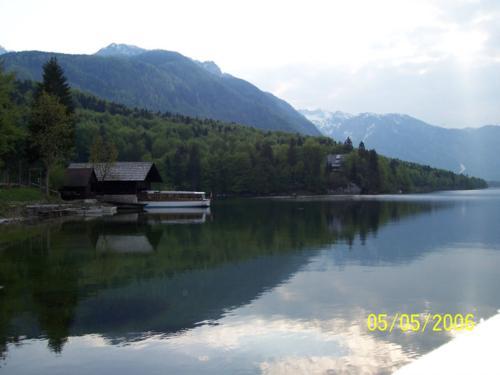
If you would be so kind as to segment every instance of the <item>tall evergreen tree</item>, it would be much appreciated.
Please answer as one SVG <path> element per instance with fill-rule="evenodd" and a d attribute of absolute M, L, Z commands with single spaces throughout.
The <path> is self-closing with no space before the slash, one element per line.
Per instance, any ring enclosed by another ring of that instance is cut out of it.
<path fill-rule="evenodd" d="M 4 74 L 1 64 L 0 66 L 0 168 L 2 168 L 6 158 L 9 158 L 12 154 L 16 154 L 16 147 L 18 142 L 23 135 L 21 129 L 17 126 L 18 118 L 15 106 L 11 99 L 13 87 L 14 77 L 12 74 Z"/>
<path fill-rule="evenodd" d="M 66 108 L 59 101 L 57 97 L 43 92 L 32 107 L 30 127 L 30 133 L 31 143 L 37 151 L 46 171 L 46 179 L 45 192 L 48 197 L 50 184 L 49 179 L 52 168 L 59 162 L 63 161 L 68 158 L 74 145 L 71 135 L 72 131 L 70 116 L 66 112 Z"/>
<path fill-rule="evenodd" d="M 34 101 L 32 111 L 33 114 L 36 107 L 38 111 L 41 105 L 48 103 L 46 99 L 43 100 L 44 103 L 39 103 L 44 96 L 49 96 L 55 99 L 59 105 L 63 107 L 67 117 L 68 131 L 64 132 L 65 140 L 56 140 L 65 144 L 74 144 L 75 132 L 74 115 L 74 105 L 70 89 L 63 71 L 58 63 L 56 57 L 52 58 L 43 65 L 43 81 L 37 87 L 34 94 Z M 28 158 L 30 162 L 37 162 L 43 157 L 39 142 L 37 142 L 36 135 L 47 131 L 47 126 L 51 126 L 51 124 L 44 124 L 36 121 L 32 118 L 29 128 L 30 135 L 27 150 Z M 64 134 L 60 133 L 61 137 Z"/>
<path fill-rule="evenodd" d="M 353 147 L 352 141 L 351 141 L 350 137 L 347 137 L 345 141 L 344 142 L 344 148 L 346 152 L 348 152 L 352 151 Z"/>
<path fill-rule="evenodd" d="M 41 95 L 42 91 L 55 96 L 59 99 L 60 104 L 64 105 L 68 114 L 73 114 L 75 109 L 69 84 L 68 84 L 62 68 L 59 64 L 56 57 L 53 57 L 43 65 L 43 80 L 39 85 L 35 94 L 35 98 L 37 98 Z"/>
<path fill-rule="evenodd" d="M 187 165 L 189 152 L 186 146 L 181 144 L 176 150 L 173 156 L 172 164 L 173 170 L 173 176 L 172 180 L 176 189 L 182 189 L 186 187 Z"/>
<path fill-rule="evenodd" d="M 287 159 L 289 166 L 293 167 L 297 162 L 298 156 L 296 143 L 295 138 L 291 138 L 289 142 L 289 146 L 287 154 Z"/>
<path fill-rule="evenodd" d="M 196 144 L 192 144 L 189 151 L 189 158 L 187 168 L 187 178 L 190 184 L 190 188 L 194 190 L 199 190 L 201 185 L 201 164 L 199 146 Z"/>
<path fill-rule="evenodd" d="M 370 150 L 369 153 L 369 187 L 372 192 L 376 193 L 380 192 L 381 184 L 381 179 L 378 162 L 378 153 L 374 150 Z"/>

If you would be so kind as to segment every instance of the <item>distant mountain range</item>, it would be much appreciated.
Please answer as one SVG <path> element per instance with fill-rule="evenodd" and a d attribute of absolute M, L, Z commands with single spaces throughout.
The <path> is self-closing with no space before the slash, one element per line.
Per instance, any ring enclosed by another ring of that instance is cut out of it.
<path fill-rule="evenodd" d="M 485 126 L 478 128 L 452 129 L 434 126 L 407 115 L 401 114 L 385 114 L 363 113 L 356 115 L 340 112 L 331 112 L 320 110 L 302 110 L 301 113 L 314 123 L 323 134 L 340 141 L 350 137 L 356 147 L 362 140 L 367 148 L 374 148 L 380 153 L 388 156 L 441 168 L 490 180 L 500 181 L 500 160 L 498 151 L 500 142 L 500 126 Z"/>
<path fill-rule="evenodd" d="M 7 53 L 8 51 L 0 45 L 0 55 Z"/>
<path fill-rule="evenodd" d="M 114 43 L 91 55 L 75 55 L 37 51 L 9 52 L 0 56 L 0 61 L 7 70 L 16 72 L 19 79 L 41 80 L 42 64 L 55 55 L 63 68 L 71 86 L 94 95 L 130 106 L 150 109 L 156 111 L 166 111 L 204 118 L 210 118 L 247 125 L 266 130 L 278 130 L 313 135 L 321 135 L 316 127 L 289 104 L 267 92 L 262 91 L 250 83 L 222 72 L 214 62 L 199 62 L 172 51 L 156 50 L 149 51 L 135 46 Z"/>

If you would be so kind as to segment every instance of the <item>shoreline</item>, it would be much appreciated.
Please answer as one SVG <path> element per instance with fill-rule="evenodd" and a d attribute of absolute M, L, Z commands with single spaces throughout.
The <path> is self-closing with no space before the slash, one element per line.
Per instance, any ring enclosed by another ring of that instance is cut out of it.
<path fill-rule="evenodd" d="M 36 223 L 53 219 L 68 217 L 96 217 L 116 214 L 117 211 L 116 206 L 109 205 L 98 201 L 88 202 L 77 201 L 79 202 L 50 203 L 44 202 L 31 202 L 27 204 L 23 202 L 18 204 L 15 203 L 9 204 L 9 209 L 15 212 L 15 216 L 0 217 L 0 225 L 12 225 L 22 223 Z"/>
<path fill-rule="evenodd" d="M 349 194 L 345 193 L 339 194 L 332 193 L 318 194 L 294 194 L 272 195 L 241 196 L 231 196 L 223 199 L 241 198 L 260 199 L 295 199 L 299 200 L 310 199 L 318 199 L 329 198 L 333 200 L 338 199 L 357 199 L 361 200 L 366 199 L 389 197 L 393 198 L 397 197 L 424 196 L 432 194 L 443 193 L 450 192 L 450 193 L 463 191 L 464 192 L 469 192 L 489 190 L 498 190 L 498 187 L 486 187 L 488 188 L 466 189 L 442 190 L 434 190 L 422 192 L 396 193 L 363 194 Z"/>
<path fill-rule="evenodd" d="M 15 212 L 15 216 L 0 216 L 0 226 L 17 224 L 25 222 L 39 222 L 59 217 L 91 217 L 104 216 L 116 213 L 116 207 L 97 201 L 88 202 L 76 201 L 65 201 L 56 203 L 43 202 L 15 203 L 9 203 L 9 210 Z M 463 190 L 439 190 L 426 192 L 370 194 L 294 194 L 272 195 L 257 195 L 253 196 L 245 195 L 223 196 L 215 199 L 214 202 L 225 201 L 233 199 L 264 199 L 288 201 L 338 201 L 347 200 L 351 201 L 376 200 L 420 200 L 424 199 L 433 200 L 438 200 L 443 199 L 443 196 L 433 197 L 432 194 L 482 191 L 489 190 L 497 190 L 500 188 L 492 187 L 487 188 Z M 467 197 L 467 195 L 458 195 L 455 197 L 446 197 L 447 200 Z M 45 209 L 49 210 L 44 212 Z"/>

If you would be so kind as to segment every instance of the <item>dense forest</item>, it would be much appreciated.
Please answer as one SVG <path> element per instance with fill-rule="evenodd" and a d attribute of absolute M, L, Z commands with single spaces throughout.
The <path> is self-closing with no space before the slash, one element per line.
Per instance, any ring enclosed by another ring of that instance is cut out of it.
<path fill-rule="evenodd" d="M 338 192 L 354 183 L 365 193 L 420 192 L 436 190 L 481 188 L 487 186 L 483 180 L 381 156 L 374 150 L 365 150 L 363 143 L 355 149 L 350 141 L 336 142 L 330 138 L 255 129 L 250 127 L 168 113 L 153 112 L 106 101 L 75 90 L 68 96 L 69 89 L 64 79 L 60 68 L 54 59 L 45 66 L 44 81 L 39 84 L 29 81 L 16 81 L 13 76 L 0 72 L 0 105 L 2 109 L 0 116 L 0 166 L 4 171 L 4 178 L 23 180 L 29 168 L 38 165 L 50 175 L 52 188 L 60 188 L 64 167 L 68 161 L 88 161 L 91 157 L 91 150 L 98 138 L 100 147 L 117 150 L 117 160 L 128 161 L 150 160 L 155 162 L 164 180 L 163 187 L 172 189 L 203 190 L 218 194 L 253 195 Z M 325 163 L 328 154 L 344 154 L 344 161 L 340 169 L 333 170 Z M 47 127 L 48 122 L 58 126 Z"/>

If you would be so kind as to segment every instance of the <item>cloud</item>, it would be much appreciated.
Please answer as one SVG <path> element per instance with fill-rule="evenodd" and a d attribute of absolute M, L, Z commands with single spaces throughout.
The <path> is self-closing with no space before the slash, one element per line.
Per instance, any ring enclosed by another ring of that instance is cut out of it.
<path fill-rule="evenodd" d="M 283 97 L 299 108 L 338 110 L 350 112 L 398 112 L 407 113 L 434 124 L 450 127 L 476 126 L 500 123 L 500 41 L 500 3 L 493 1 L 421 1 L 418 6 L 412 2 L 407 12 L 396 5 L 382 19 L 378 10 L 372 12 L 373 20 L 355 19 L 342 33 L 334 25 L 332 33 L 340 33 L 351 46 L 334 35 L 325 58 L 286 64 L 273 68 L 244 73 L 247 77 L 266 89 Z M 377 2 L 381 9 L 386 9 L 390 2 Z M 291 80 L 294 85 L 287 85 Z"/>
<path fill-rule="evenodd" d="M 213 60 L 226 72 L 248 80 L 290 102 L 296 107 L 321 107 L 332 110 L 338 109 L 353 112 L 404 112 L 436 124 L 454 127 L 470 126 L 500 122 L 500 86 L 498 82 L 500 58 L 500 2 L 496 0 L 364 0 L 340 1 L 304 0 L 274 1 L 256 0 L 242 5 L 230 0 L 215 0 L 211 2 L 194 0 L 172 3 L 144 0 L 139 7 L 134 0 L 100 2 L 93 0 L 68 5 L 60 0 L 44 3 L 31 0 L 0 3 L 0 14 L 9 14 L 0 25 L 1 42 L 8 48 L 16 50 L 33 49 L 80 53 L 92 53 L 111 42 L 124 42 L 147 48 L 174 50 L 199 60 Z M 89 18 L 92 22 L 93 33 L 87 33 Z M 120 9 L 120 16 L 116 18 L 116 9 Z"/>
<path fill-rule="evenodd" d="M 286 66 L 254 75 L 254 80 L 268 90 L 288 100 L 297 108 L 340 110 L 352 113 L 365 112 L 398 113 L 407 113 L 433 124 L 449 127 L 477 126 L 500 123 L 500 62 L 472 63 L 465 68 L 461 61 L 453 56 L 440 58 L 424 57 L 404 62 L 395 60 L 391 63 L 365 66 L 356 70 L 352 70 L 336 67 L 300 65 Z M 286 83 L 293 79 L 293 86 Z"/>
<path fill-rule="evenodd" d="M 213 349 L 251 353 L 253 360 L 260 361 L 259 366 L 263 374 L 284 374 L 297 373 L 322 374 L 332 370 L 336 374 L 360 373 L 369 374 L 390 373 L 413 359 L 413 355 L 404 351 L 400 345 L 381 339 L 367 331 L 366 327 L 341 319 L 301 321 L 282 318 L 266 320 L 255 317 L 253 318 L 221 325 L 196 328 L 172 339 L 170 344 L 182 348 L 205 347 L 205 350 Z M 358 321 L 364 322 L 365 314 L 361 312 Z"/>

